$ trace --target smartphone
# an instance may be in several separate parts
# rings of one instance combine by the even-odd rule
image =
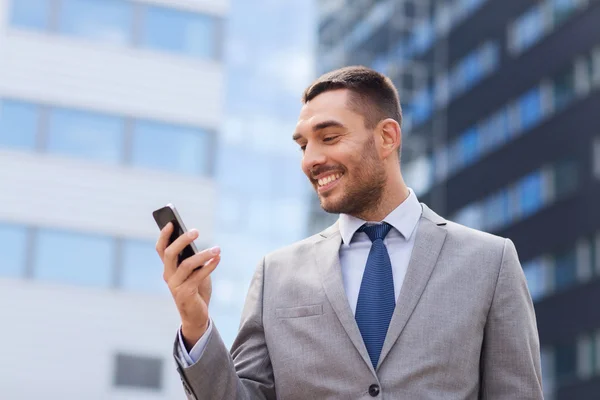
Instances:
[[[187,230],[177,210],[174,205],[169,203],[165,206],[152,212],[155,221],[161,231],[169,222],[173,222],[173,231],[169,239],[168,245],[170,245],[180,236],[187,232]],[[193,242],[186,246],[178,256],[178,266],[184,260],[198,253],[198,249]]]

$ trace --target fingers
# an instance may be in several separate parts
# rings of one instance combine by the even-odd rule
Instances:
[[[213,248],[202,251],[193,256],[186,259],[176,269],[175,273],[168,279],[168,283],[171,288],[175,288],[181,285],[190,278],[190,276],[206,269],[208,272],[200,274],[206,277],[213,271],[208,269],[207,267],[209,260],[213,259],[220,255],[220,247],[213,247]],[[196,268],[203,266],[203,267],[197,270]],[[168,252],[169,248],[165,251]]]
[[[173,229],[173,225],[170,221],[161,231],[158,240],[156,244],[156,249],[161,259],[161,261],[164,257],[164,252],[167,246],[168,246],[168,242]]]
[[[188,285],[192,287],[199,287],[203,280],[207,278],[216,268],[220,262],[221,258],[220,254],[210,260],[201,268],[193,272],[184,283],[184,285]]]

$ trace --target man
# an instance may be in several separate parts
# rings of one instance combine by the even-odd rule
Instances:
[[[416,200],[415,193],[404,184],[399,163],[401,143],[401,111],[397,92],[389,79],[364,67],[346,67],[321,76],[305,92],[294,139],[303,152],[302,168],[317,192],[323,210],[341,214],[337,223],[320,233],[265,256],[257,268],[248,293],[237,338],[229,353],[209,317],[210,275],[220,261],[219,248],[207,249],[176,266],[177,254],[198,235],[195,230],[166,247],[172,226],[164,228],[156,248],[164,263],[164,275],[181,316],[182,325],[175,343],[175,357],[188,398],[203,399],[498,399],[542,399],[538,336],[533,306],[513,242],[447,221]]]

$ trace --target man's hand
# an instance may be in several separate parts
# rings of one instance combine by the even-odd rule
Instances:
[[[156,249],[164,265],[163,278],[168,285],[181,317],[183,338],[188,351],[192,348],[207,330],[209,321],[208,310],[212,289],[210,275],[220,262],[220,249],[216,247],[202,251],[195,255],[186,259],[178,266],[178,254],[198,237],[198,231],[194,229],[176,239],[171,245],[167,246],[173,227],[172,223],[168,223],[162,230],[156,245]]]

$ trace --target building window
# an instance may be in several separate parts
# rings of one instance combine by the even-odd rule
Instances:
[[[62,0],[60,4],[59,28],[59,32],[63,34],[102,41],[103,42],[121,45],[126,45],[131,44],[133,20],[133,5],[130,1],[116,0]]]
[[[178,173],[207,176],[211,173],[212,159],[212,140],[211,135],[201,129],[176,126],[156,122],[138,121],[135,126],[133,139],[132,164],[138,166],[169,171]]]
[[[566,161],[564,161],[557,164],[554,170],[554,184],[555,192],[558,197],[563,197],[572,193],[576,190],[579,184],[577,163]]]
[[[25,273],[27,237],[27,231],[26,227],[9,224],[0,224],[0,252],[1,256],[0,269],[0,276],[17,277],[23,277]]]
[[[477,128],[472,128],[460,137],[461,158],[463,159],[464,166],[468,166],[478,159],[480,154],[479,145],[480,138]]]
[[[542,171],[538,171],[521,180],[517,185],[518,206],[517,211],[521,217],[525,217],[535,213],[544,205],[544,191],[543,184],[544,180]]]
[[[551,10],[553,24],[555,27],[570,17],[578,8],[582,2],[581,0],[550,0],[549,3]]]
[[[499,228],[509,223],[511,219],[509,196],[509,190],[504,189],[487,198],[484,202],[484,211],[485,229],[492,230]]]
[[[544,258],[541,257],[523,264],[523,269],[527,282],[531,297],[534,302],[541,299],[547,294],[549,290],[547,278],[548,264]]]
[[[554,109],[558,111],[568,105],[571,101],[575,99],[576,94],[575,73],[574,68],[570,68],[567,71],[559,75],[553,82],[553,89]]]
[[[44,31],[49,28],[51,1],[49,0],[12,0],[10,3],[10,21],[12,25],[32,30]]]
[[[8,100],[0,100],[0,147],[33,150],[36,145],[36,139],[38,130],[39,114],[39,107],[28,103]]]
[[[567,288],[577,283],[577,258],[575,249],[571,249],[555,256],[554,273],[555,271],[555,288],[558,290]]]
[[[538,87],[528,92],[518,100],[518,105],[520,121],[520,126],[522,130],[527,130],[534,126],[542,119],[543,113],[541,88]]]
[[[89,112],[69,109],[53,109],[50,115],[49,128],[46,146],[48,152],[81,158],[118,164],[123,158],[123,141],[124,122],[122,118]]]
[[[511,50],[515,53],[520,53],[535,44],[541,39],[545,32],[545,21],[544,4],[538,4],[521,16],[517,18],[510,28],[509,38],[511,45]]]
[[[115,358],[115,370],[113,381],[115,387],[122,388],[148,389],[158,391],[162,389],[163,383],[163,361],[161,358],[126,354],[117,354]]]
[[[509,139],[509,122],[507,110],[504,108],[488,119],[483,121],[480,128],[482,137],[482,149],[486,152],[494,150],[504,144]]]
[[[123,241],[122,254],[123,258],[121,267],[120,286],[127,290],[151,292],[161,292],[168,293],[168,289],[166,284],[163,279],[163,265],[155,249],[155,243],[138,240],[132,240],[128,239]]]
[[[577,343],[569,341],[556,346],[554,351],[555,355],[555,376],[559,386],[567,384],[577,378]]]
[[[217,51],[217,22],[216,18],[206,15],[181,11],[157,6],[147,6],[144,11],[144,18],[141,43],[141,47],[185,54],[192,56],[207,59],[214,59],[218,56]]]
[[[115,247],[113,238],[97,235],[69,232],[47,229],[40,229],[36,237],[36,248],[34,260],[34,276],[38,279],[79,285],[107,287],[111,285],[113,278],[112,274],[115,258]]]

